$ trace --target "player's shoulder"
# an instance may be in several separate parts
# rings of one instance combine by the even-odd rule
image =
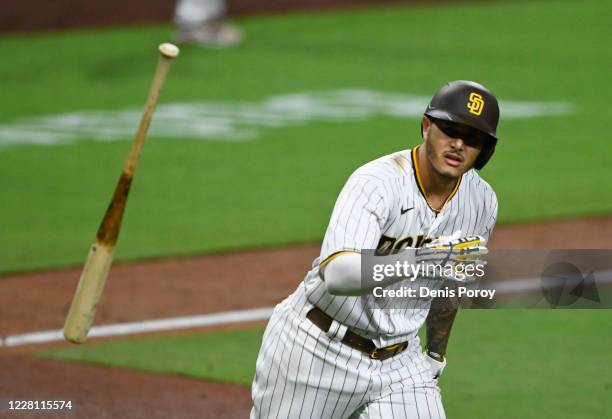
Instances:
[[[462,177],[462,183],[470,184],[470,186],[483,191],[494,193],[493,187],[483,178],[480,175],[475,169],[471,169],[465,173]]]
[[[380,157],[365,164],[356,169],[351,176],[368,178],[382,182],[384,182],[407,176],[412,172],[411,150],[403,150]]]
[[[461,186],[464,191],[469,190],[472,195],[488,202],[489,205],[497,206],[497,196],[492,186],[485,180],[481,176],[475,169],[471,169],[462,176]]]

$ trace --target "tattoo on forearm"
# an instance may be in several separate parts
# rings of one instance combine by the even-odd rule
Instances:
[[[429,351],[434,352],[441,355],[445,354],[452,326],[458,309],[454,306],[449,298],[435,298],[432,303],[426,322],[426,335],[427,347]]]

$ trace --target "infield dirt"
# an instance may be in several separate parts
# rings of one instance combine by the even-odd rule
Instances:
[[[306,245],[140,262],[118,263],[112,269],[107,287],[98,309],[96,324],[117,323],[270,306],[279,302],[295,288],[318,253],[319,245]],[[250,406],[250,390],[245,387],[200,381],[176,376],[152,374],[63,362],[38,359],[29,355],[31,348],[0,350],[0,395],[42,400],[70,399],[76,407],[74,411],[54,415],[45,413],[42,417],[141,418],[197,417],[202,418],[247,417]],[[77,267],[64,270],[18,274],[0,278],[0,336],[61,328],[81,269]],[[612,217],[560,221],[496,228],[490,247],[498,249],[595,248],[612,248]],[[10,414],[12,418],[38,416],[26,413],[22,416]]]

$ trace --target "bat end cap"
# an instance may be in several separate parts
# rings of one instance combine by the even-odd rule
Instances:
[[[159,50],[162,56],[166,57],[167,58],[175,58],[179,55],[180,51],[180,50],[176,45],[169,43],[163,43],[159,45]]]

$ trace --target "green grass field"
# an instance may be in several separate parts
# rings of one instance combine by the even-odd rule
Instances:
[[[441,380],[445,407],[450,417],[461,418],[603,418],[612,416],[612,366],[608,361],[612,339],[609,313],[600,310],[465,310],[460,312],[455,324],[449,346],[449,364]],[[84,346],[43,352],[42,356],[64,360],[72,360],[208,379],[249,385],[252,381],[256,356],[261,338],[261,328],[183,336],[159,337]]]
[[[215,51],[187,47],[174,65],[162,96],[162,103],[198,101],[261,101],[274,95],[351,88],[430,96],[447,80],[462,78],[480,80],[504,100],[572,102],[574,109],[572,115],[503,120],[499,130],[500,142],[496,156],[483,173],[499,194],[501,223],[612,213],[611,176],[612,148],[606,134],[607,120],[601,116],[610,114],[609,80],[612,52],[600,44],[612,35],[610,2],[592,1],[508,2],[431,7],[399,7],[247,18],[239,22],[249,37],[239,48]],[[335,198],[346,177],[364,161],[419,143],[418,118],[377,117],[340,123],[313,121],[297,126],[263,129],[257,139],[248,142],[202,141],[191,139],[154,138],[146,144],[129,203],[117,257],[124,260],[321,240]],[[0,149],[0,175],[3,197],[0,209],[0,273],[81,264],[109,199],[129,146],[128,139],[108,143],[83,140],[60,146],[20,145]],[[0,67],[3,95],[0,125],[31,117],[78,111],[138,108],[143,105],[156,60],[155,46],[169,37],[169,25],[139,28],[77,31],[39,35],[0,38],[0,48],[11,51],[11,59]]]

